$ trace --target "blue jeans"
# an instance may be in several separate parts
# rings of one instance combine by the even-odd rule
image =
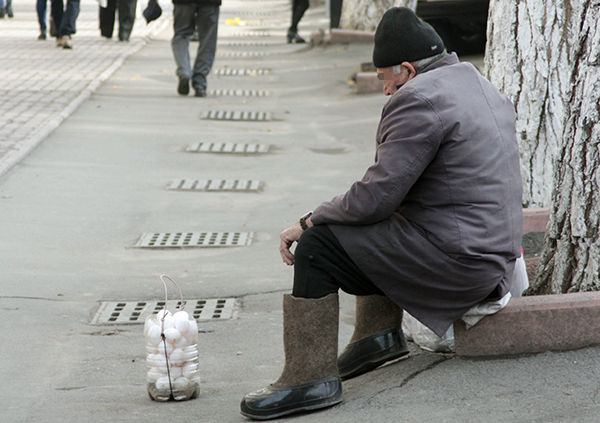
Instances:
[[[5,7],[4,2],[4,0],[0,0],[0,8],[4,8]],[[9,5],[11,5],[12,0],[7,0],[6,3],[7,7]]]
[[[80,0],[67,0],[67,5],[58,29],[58,37],[69,36],[76,33],[76,20],[78,16],[80,8]]]
[[[59,26],[62,19],[63,13],[63,6],[64,8],[63,0],[51,0],[51,16],[54,23],[55,28]],[[42,32],[46,32],[47,26],[46,13],[48,0],[37,0],[36,11],[37,9],[38,21]]]
[[[174,4],[174,36],[172,40],[172,49],[177,67],[176,73],[178,77],[191,79],[194,89],[206,88],[206,78],[212,67],[216,50],[219,12],[219,6],[207,5],[193,4]],[[193,70],[190,65],[189,44],[196,27],[198,28],[199,44]]]

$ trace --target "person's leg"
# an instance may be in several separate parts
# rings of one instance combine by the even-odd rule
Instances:
[[[99,24],[100,28],[101,36],[108,38],[112,38],[114,30],[115,19],[117,0],[107,0],[106,8],[99,6]]]
[[[64,13],[58,33],[59,37],[62,41],[63,48],[68,49],[72,49],[71,39],[71,35],[76,34],[76,20],[78,16],[80,8],[80,0],[67,0],[67,6]]]
[[[0,0],[0,18],[4,18],[5,17],[5,13],[4,0]]]
[[[350,295],[383,295],[380,289],[361,271],[347,254],[335,236],[326,225],[316,225],[306,230],[301,237],[295,250],[294,279],[293,293],[294,297],[313,298],[319,298],[330,293],[337,293],[339,288]]]
[[[356,265],[347,254],[333,233],[323,224],[308,229],[302,236],[295,251],[295,270],[293,295],[297,297],[318,298],[341,289],[345,292],[356,296],[356,314],[355,331],[348,345],[337,361],[342,381],[370,371],[389,361],[408,354],[408,347],[401,329],[402,315],[403,311],[389,299],[384,294]]]
[[[47,0],[37,0],[36,5],[36,10],[39,24],[40,28],[40,34],[38,38],[42,40],[46,39],[47,23],[46,13],[47,9]]]
[[[58,28],[60,25],[62,20],[64,9],[64,5],[63,0],[51,0],[51,9],[50,14],[51,18],[50,25],[50,35],[56,37],[58,36]]]
[[[136,9],[137,5],[137,0],[118,0],[119,28],[119,41],[129,41],[130,36],[134,25]]]
[[[292,7],[292,18],[291,25],[288,31],[287,40],[288,38],[288,43],[303,43],[306,41],[298,35],[298,25],[303,16],[305,12],[309,7],[309,0],[293,0]]]
[[[349,293],[360,295],[381,294],[380,290],[354,264],[329,228],[323,224],[307,229],[299,240],[295,253],[293,294],[284,296],[284,345],[286,361],[283,373],[277,382],[257,392],[246,395],[241,405],[242,414],[255,419],[275,418],[296,412],[328,407],[338,403],[342,400],[342,388],[337,365],[337,353],[339,313],[339,301],[337,292],[340,288]]]
[[[189,43],[195,27],[194,16],[196,7],[195,4],[174,4],[173,8],[174,24],[173,22],[174,34],[171,44],[174,57],[177,66],[176,73],[179,80],[178,91],[179,95],[187,95],[189,92],[189,82],[192,76],[189,53]]]
[[[214,60],[216,50],[219,13],[219,6],[210,6],[199,6],[197,10],[197,17],[196,26],[198,33],[199,43],[195,60],[192,78],[192,84],[196,92],[196,96],[202,97],[206,95],[207,77],[211,70]]]
[[[12,0],[7,0],[6,3],[6,8],[5,8],[7,16],[10,18],[14,17],[13,11],[12,8]]]

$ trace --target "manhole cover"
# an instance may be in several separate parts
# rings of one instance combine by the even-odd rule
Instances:
[[[209,93],[210,95],[221,96],[227,96],[250,97],[266,97],[270,95],[270,91],[260,90],[239,90],[229,89],[225,90],[221,89],[217,89],[215,90],[210,90]]]
[[[216,120],[244,121],[271,121],[272,117],[271,113],[267,112],[233,111],[218,111],[215,110],[211,111],[206,111],[201,114],[201,119]]]
[[[91,324],[95,325],[120,324],[144,324],[147,317],[158,312],[165,307],[165,301],[140,301],[124,302],[102,302],[98,310],[92,319]],[[234,298],[226,299],[200,299],[186,300],[184,310],[194,317],[197,320],[225,320],[235,317],[239,309],[239,302]],[[181,301],[167,302],[167,309],[173,313],[176,311]]]
[[[251,244],[254,232],[172,232],[170,233],[144,233],[135,246],[139,248],[175,248],[198,247],[225,247],[246,246]]]
[[[261,181],[249,180],[204,180],[182,179],[177,179],[168,184],[167,189],[172,190],[185,190],[208,191],[235,191],[242,192],[257,191],[261,189],[263,185]]]
[[[214,71],[214,75],[221,76],[260,76],[268,74],[271,71],[267,69],[237,69],[226,68],[222,69],[218,69]]]
[[[245,58],[252,57],[267,56],[270,54],[266,52],[223,52],[225,53],[220,53],[219,56],[223,58]]]
[[[269,149],[269,145],[263,144],[256,144],[252,143],[248,144],[224,143],[198,142],[189,145],[186,151],[196,153],[210,153],[233,154],[261,154],[268,153]]]

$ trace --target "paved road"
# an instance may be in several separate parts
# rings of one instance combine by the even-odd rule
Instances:
[[[241,396],[276,380],[283,366],[281,296],[290,289],[292,270],[282,264],[277,252],[279,232],[320,202],[344,191],[373,160],[374,134],[385,97],[380,94],[356,95],[347,79],[371,54],[371,45],[317,46],[286,45],[284,37],[289,18],[289,2],[273,0],[223,1],[218,56],[208,85],[212,93],[204,99],[177,96],[169,25],[145,41],[135,36],[129,46],[103,41],[94,33],[93,4],[88,2],[90,41],[114,53],[87,83],[65,91],[74,96],[64,102],[60,113],[121,56],[121,64],[32,150],[0,178],[0,320],[4,337],[0,350],[2,422],[144,422],[189,421],[213,423],[246,421],[238,412]],[[409,357],[344,384],[345,402],[331,409],[285,420],[304,422],[452,422],[539,422],[590,423],[599,421],[599,348],[492,360],[471,360],[425,352],[413,345]],[[229,316],[200,321],[200,366],[202,393],[199,399],[177,403],[154,403],[146,396],[144,335],[140,323],[115,324],[108,320],[95,321],[109,303],[125,303],[131,319],[138,303],[142,313],[165,296],[158,275],[167,273],[180,284],[190,312],[201,299],[233,300],[235,307]],[[142,233],[206,233],[252,233],[251,245],[216,248],[136,248]],[[196,192],[169,190],[170,183],[177,180],[260,180],[263,188],[254,192]],[[53,66],[64,69],[86,41],[83,25],[72,52],[56,50],[50,42],[37,42],[35,23],[31,23],[19,43],[59,58]],[[189,146],[203,143],[259,144],[269,146],[268,153],[242,155],[187,152]],[[340,349],[348,341],[353,327],[353,298],[341,295]],[[273,118],[265,121],[223,121],[202,118],[219,112],[264,112]],[[300,28],[302,36],[328,25],[324,6],[311,8]],[[139,41],[140,49],[126,57],[113,49],[131,48]],[[265,96],[234,95],[236,90],[269,93]],[[244,18],[246,26],[226,25],[226,20]],[[24,67],[34,54],[21,52]],[[26,6],[16,4],[17,19]],[[231,69],[247,71],[225,76]],[[94,48],[86,52],[94,61]]]

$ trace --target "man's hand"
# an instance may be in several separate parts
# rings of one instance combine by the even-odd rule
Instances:
[[[290,266],[294,264],[294,256],[290,249],[294,242],[297,242],[303,232],[303,230],[300,224],[301,223],[297,223],[283,231],[280,235],[281,242],[280,243],[280,248],[279,250],[284,263]]]

